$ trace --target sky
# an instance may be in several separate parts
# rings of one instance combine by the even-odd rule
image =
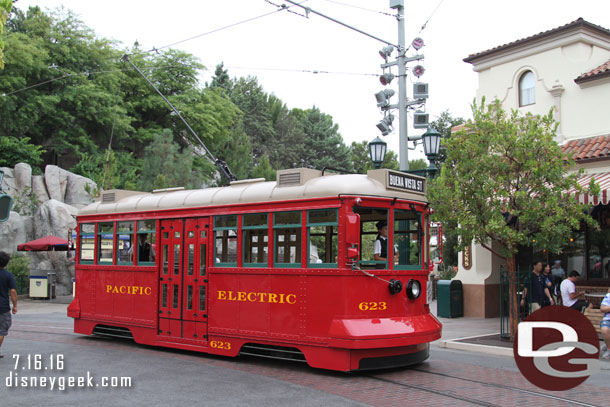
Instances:
[[[280,0],[103,0],[18,0],[14,6],[23,10],[34,4],[48,10],[62,6],[76,13],[84,23],[102,37],[114,39],[127,49],[137,40],[142,49],[162,48],[193,37],[198,37],[170,46],[193,54],[208,68],[201,77],[202,84],[210,81],[216,65],[223,62],[231,77],[256,76],[266,92],[275,94],[290,108],[308,109],[314,106],[333,117],[346,144],[372,140],[381,134],[375,125],[384,117],[376,105],[374,94],[384,89],[377,76],[382,73],[379,51],[386,44],[311,13],[306,19],[304,10],[296,6],[273,13],[282,4],[290,5]],[[571,0],[436,0],[422,1],[404,0],[406,21],[405,37],[408,44],[419,35],[426,45],[418,52],[426,57],[420,62],[426,70],[419,80],[429,84],[429,97],[425,109],[432,121],[447,109],[453,116],[469,118],[478,83],[477,75],[463,57],[564,25],[581,17],[590,22],[610,29],[610,0],[575,1]],[[388,42],[398,43],[398,25],[389,0],[307,0],[303,5]],[[398,153],[398,118],[394,118],[395,131],[384,138],[390,149]],[[410,72],[415,63],[408,63],[407,87],[409,96],[416,78]],[[409,159],[425,157],[420,146],[409,153]],[[408,132],[411,137],[425,131],[413,129],[411,111]],[[396,89],[398,80],[394,80],[389,87]],[[413,56],[413,48],[406,55]],[[391,101],[397,104],[397,95]]]

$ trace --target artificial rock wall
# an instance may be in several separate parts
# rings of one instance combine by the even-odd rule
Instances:
[[[79,209],[93,202],[93,197],[85,190],[85,185],[89,185],[90,191],[95,191],[96,185],[92,180],[72,173],[53,165],[46,165],[44,175],[32,175],[32,169],[28,164],[20,163],[13,168],[3,167],[4,177],[2,184],[2,190],[13,198],[13,206],[9,219],[5,222],[0,222],[0,250],[13,254],[17,252],[17,246],[21,243],[51,235],[66,239],[76,226],[76,215]],[[26,252],[30,258],[30,275],[46,275],[49,270],[55,271],[57,280],[56,295],[66,295],[71,293],[74,274],[73,258],[68,258],[66,252]]]

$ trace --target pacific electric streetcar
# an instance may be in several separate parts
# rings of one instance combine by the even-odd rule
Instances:
[[[419,363],[429,357],[429,344],[441,336],[441,325],[429,310],[429,206],[425,200],[425,178],[384,169],[370,171],[365,175],[328,173],[309,169],[278,170],[276,183],[257,179],[231,182],[230,186],[197,190],[169,189],[148,193],[116,190],[104,191],[99,201],[82,209],[78,217],[76,277],[76,296],[67,309],[76,333],[110,335],[133,338],[137,343],[231,356],[252,355],[306,361],[311,367],[345,371],[385,368]],[[379,227],[387,226],[386,259],[372,254]]]

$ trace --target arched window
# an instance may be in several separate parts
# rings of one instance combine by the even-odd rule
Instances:
[[[532,71],[526,71],[521,77],[519,81],[519,106],[525,106],[530,105],[535,103],[535,77]]]

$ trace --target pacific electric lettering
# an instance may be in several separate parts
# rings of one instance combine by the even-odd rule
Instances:
[[[285,303],[290,304],[296,304],[296,294],[279,294],[273,293],[251,292],[238,292],[219,290],[217,300],[248,302],[274,303],[283,304]]]
[[[408,177],[410,176],[394,173],[389,173],[388,186],[400,189],[419,192],[424,192],[424,180]]]
[[[106,285],[106,293],[118,294],[141,295],[151,295],[152,291],[151,287],[135,286],[126,286]]]

